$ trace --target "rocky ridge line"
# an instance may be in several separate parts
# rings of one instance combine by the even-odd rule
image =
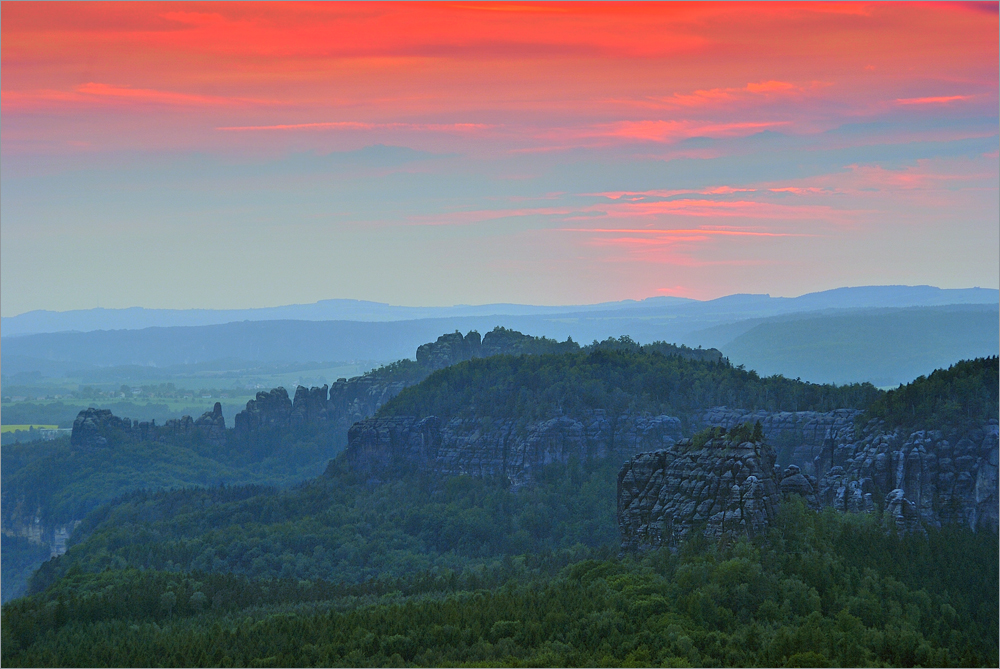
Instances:
[[[343,457],[351,469],[375,478],[392,476],[411,470],[446,476],[465,474],[480,477],[505,477],[514,489],[529,483],[535,470],[550,463],[630,455],[640,449],[669,446],[681,437],[681,420],[670,416],[608,416],[603,410],[594,410],[577,419],[564,416],[531,423],[519,428],[514,420],[494,421],[485,425],[473,419],[426,417],[374,417],[353,425],[348,436],[348,447]]]
[[[74,447],[85,449],[107,448],[116,442],[139,441],[165,441],[178,438],[186,439],[198,436],[217,444],[225,443],[226,434],[225,420],[222,412],[221,403],[216,402],[212,410],[206,412],[196,420],[187,415],[178,419],[172,419],[161,425],[156,425],[155,421],[133,421],[126,417],[114,416],[110,410],[90,408],[80,412],[74,422],[69,443]]]

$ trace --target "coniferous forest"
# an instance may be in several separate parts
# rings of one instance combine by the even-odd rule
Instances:
[[[783,505],[778,524],[761,540],[708,543],[693,540],[675,555],[667,549],[623,558],[581,545],[489,560],[474,560],[457,548],[452,566],[412,570],[406,577],[380,576],[362,583],[125,566],[91,571],[76,565],[40,593],[4,606],[3,651],[4,666],[993,666],[997,660],[997,555],[995,535],[950,529],[899,539],[872,516],[811,512],[800,502]]]
[[[882,509],[861,514],[816,509],[796,495],[787,495],[767,533],[751,537],[734,532],[712,540],[697,533],[680,547],[621,553],[616,518],[616,476],[621,463],[612,458],[556,461],[537,470],[530,485],[515,489],[503,478],[437,475],[416,470],[382,478],[355,472],[344,458],[333,458],[322,475],[294,484],[148,486],[99,503],[74,530],[66,554],[43,563],[30,578],[27,595],[3,605],[3,666],[994,666],[998,659],[998,556],[995,532],[953,524],[900,534]],[[722,362],[687,360],[620,340],[566,353],[491,357],[448,366],[390,400],[379,416],[454,414],[485,421],[593,411],[671,412],[692,421],[698,406],[727,399],[747,409],[820,410],[846,405],[862,411],[855,423],[913,427],[986,420],[997,411],[997,358],[966,361],[887,393],[863,386],[837,388],[754,374]],[[749,424],[730,434],[730,441],[761,438]],[[299,459],[302,450],[275,450],[267,457]],[[701,445],[720,433],[712,428],[692,441]]]

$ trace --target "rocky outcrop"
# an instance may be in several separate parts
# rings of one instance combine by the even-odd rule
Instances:
[[[124,419],[114,416],[110,410],[89,408],[79,413],[73,424],[70,441],[72,446],[77,448],[94,449],[109,446],[108,435],[114,437],[123,434],[126,429],[130,431],[132,427],[131,420],[126,424]]]
[[[681,441],[671,448],[633,457],[619,473],[618,518],[623,550],[676,545],[696,529],[713,538],[731,530],[751,536],[765,529],[781,499],[799,495],[813,508],[831,507],[846,513],[882,512],[887,526],[901,533],[925,532],[925,527],[956,523],[997,532],[998,492],[998,422],[994,418],[977,428],[885,432],[876,421],[864,427],[861,438],[854,442],[854,430],[828,425],[823,438],[823,447],[813,460],[817,477],[792,464],[783,469],[775,463],[771,445],[745,443],[735,447],[717,437],[698,450],[688,441]],[[816,426],[811,433],[817,439],[822,423],[811,416],[806,423]],[[778,415],[782,423],[796,425],[796,420]]]
[[[809,475],[818,475],[815,465],[815,458],[832,444],[853,439],[855,419],[863,412],[852,409],[840,409],[828,412],[803,411],[791,412],[744,411],[725,407],[713,407],[705,411],[700,417],[697,428],[720,427],[731,429],[742,424],[760,422],[766,439],[775,448],[777,461],[782,466],[795,465]]]
[[[286,390],[282,386],[267,392],[258,392],[255,399],[248,401],[245,410],[236,415],[234,423],[235,432],[238,437],[247,437],[256,432],[269,428],[289,428],[293,406]]]
[[[885,496],[885,516],[891,527],[899,534],[918,533],[925,533],[918,511],[914,504],[905,498],[905,491],[901,489],[894,489]]]
[[[221,403],[216,402],[212,410],[204,413],[201,417],[194,421],[194,428],[212,442],[218,444],[224,443],[226,439],[226,428]]]
[[[549,463],[630,455],[643,449],[668,447],[681,437],[680,419],[668,416],[608,416],[598,409],[577,418],[562,416],[521,426],[512,420],[484,423],[471,419],[455,418],[444,420],[433,416],[420,419],[412,417],[387,417],[364,420],[351,427],[344,459],[352,469],[373,477],[387,477],[411,470],[444,475],[464,474],[480,477],[504,477],[515,489],[530,481],[535,470]]]
[[[166,441],[172,439],[185,439],[196,437],[220,444],[225,442],[226,436],[225,420],[222,411],[221,404],[216,402],[212,411],[206,412],[196,420],[188,416],[169,420],[158,426],[155,421],[133,421],[126,417],[115,417],[110,410],[90,408],[80,412],[74,422],[70,438],[71,447],[92,450],[141,441]]]
[[[936,527],[951,523],[961,523],[973,528],[984,527],[998,531],[998,424],[995,418],[980,426],[964,429],[901,431],[884,432],[877,423],[869,423],[860,440],[832,443],[817,457],[815,466],[821,473],[816,492],[820,504],[848,512],[879,510],[881,506],[900,519],[901,526],[912,527],[911,519]]]
[[[439,369],[481,356],[482,350],[482,341],[478,332],[472,331],[464,336],[459,332],[440,336],[436,342],[423,344],[417,348],[416,359],[418,364],[430,370]]]
[[[810,506],[817,509],[821,506],[816,493],[818,484],[816,477],[809,475],[803,474],[797,465],[789,465],[781,474],[779,466],[775,465],[775,472],[779,483],[779,489],[783,498],[793,495],[802,496]]]
[[[378,409],[408,386],[417,384],[436,370],[478,357],[516,352],[543,352],[554,347],[579,347],[571,342],[560,343],[542,338],[537,338],[498,327],[482,338],[474,330],[465,335],[457,332],[440,336],[436,341],[419,346],[416,352],[416,363],[402,360],[405,370],[390,366],[350,379],[340,378],[331,386],[307,388],[299,386],[291,400],[284,388],[276,388],[268,392],[259,392],[235,418],[235,436],[240,442],[268,437],[274,429],[303,428],[316,428],[346,435],[351,425],[374,415]]]
[[[754,537],[765,531],[774,518],[780,499],[780,493],[774,479],[774,451],[764,444],[752,442],[734,443],[721,436],[697,448],[690,440],[683,440],[666,449],[638,454],[624,464],[618,476],[617,515],[623,551],[662,547],[675,547],[694,532],[701,532],[707,537],[718,538],[726,534]]]
[[[379,408],[407,387],[418,383],[436,370],[475,358],[499,355],[537,355],[580,351],[580,346],[570,340],[559,342],[543,337],[535,337],[498,326],[481,338],[478,332],[472,331],[465,335],[457,332],[440,336],[436,341],[419,346],[416,352],[416,363],[405,361],[350,379],[340,379],[330,387],[297,388],[292,400],[283,388],[259,393],[235,419],[235,436],[242,441],[264,438],[275,428],[316,427],[344,434],[356,422],[372,417]],[[722,360],[722,355],[717,349],[696,349],[660,343],[651,345],[651,349],[664,355],[717,362]]]

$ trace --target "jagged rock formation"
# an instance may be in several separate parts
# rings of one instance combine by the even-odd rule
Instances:
[[[265,428],[271,428],[275,427],[284,428],[290,426],[290,418],[292,411],[292,402],[289,398],[286,390],[282,386],[267,392],[258,392],[255,399],[248,401],[245,410],[237,414],[235,418],[235,432],[238,437],[248,436]],[[326,387],[322,389],[325,396]]]
[[[713,407],[705,411],[700,418],[699,428],[712,427],[722,427],[732,429],[741,424],[760,422],[766,439],[775,448],[777,462],[783,466],[794,464],[807,474],[813,476],[817,475],[814,459],[826,448],[841,441],[853,439],[855,419],[863,412],[852,409],[840,409],[828,412],[803,411],[795,412],[769,412],[762,410],[751,412],[720,407]]]
[[[529,482],[534,470],[549,463],[630,455],[642,449],[667,447],[681,437],[681,420],[668,416],[609,416],[597,409],[578,419],[562,416],[529,424],[519,429],[514,419],[483,424],[471,419],[456,418],[445,420],[432,416],[421,419],[410,417],[371,418],[353,425],[348,434],[348,447],[343,457],[352,469],[374,477],[390,476],[407,471],[419,471],[443,475],[465,474],[474,476],[505,477],[515,489]]]
[[[436,342],[423,344],[417,348],[416,357],[418,364],[429,369],[440,369],[463,361],[482,356],[482,341],[478,332],[471,331],[464,337],[458,332],[441,336]]]
[[[815,509],[830,506],[841,512],[883,512],[887,525],[901,533],[925,531],[923,527],[954,523],[998,532],[998,421],[992,418],[980,427],[886,432],[876,420],[865,426],[857,440],[852,423],[857,412],[802,413],[798,414],[742,414],[770,425],[769,445],[781,431],[808,442],[790,451],[802,455],[820,446],[810,468],[819,476],[807,473],[794,463],[782,470],[774,461],[773,450],[766,448],[748,465],[745,444],[740,452],[707,447],[692,452],[690,442],[681,441],[672,449],[638,455],[623,466],[619,476],[618,509],[623,551],[650,546],[674,546],[697,526],[703,526],[707,536],[718,536],[732,527],[736,518],[746,526],[739,532],[751,535],[763,528],[781,499],[797,494]],[[706,422],[723,422],[732,412],[717,408],[706,413]],[[743,480],[723,477],[734,468],[733,458],[739,458]],[[750,508],[745,502],[749,490],[755,490],[752,500]],[[755,477],[749,489],[743,482]]]
[[[194,422],[194,429],[198,431],[202,434],[211,442],[218,444],[224,443],[226,438],[226,428],[221,403],[216,402],[212,411],[206,412]]]
[[[980,426],[962,430],[945,426],[946,430],[893,431],[886,434],[875,421],[866,426],[861,439],[831,443],[816,457],[815,468],[822,473],[815,492],[819,504],[847,512],[868,511],[883,507],[898,517],[900,527],[913,527],[914,522],[936,526],[957,522],[973,528],[985,527],[998,531],[998,424],[995,418]]]
[[[779,466],[775,466],[776,478],[779,482],[779,488],[783,498],[792,495],[798,495],[804,498],[811,507],[819,508],[820,504],[816,494],[817,480],[814,476],[803,474],[797,465],[789,465],[781,474]]]
[[[774,519],[780,496],[774,477],[774,451],[764,443],[746,442],[736,443],[719,436],[698,447],[690,440],[683,440],[666,449],[638,454],[624,464],[618,476],[618,522],[622,540],[622,551],[664,546],[675,547],[693,532],[700,531],[707,537],[717,538],[727,533],[752,537],[762,533]]]
[[[440,336],[436,341],[418,346],[415,365],[412,361],[402,361],[402,367],[391,366],[351,379],[340,379],[330,387],[297,388],[293,399],[289,400],[287,392],[281,388],[259,393],[235,418],[235,437],[244,441],[267,437],[272,430],[308,426],[331,430],[339,434],[346,434],[351,425],[374,415],[379,408],[407,387],[418,383],[435,371],[470,359],[506,354],[512,355],[566,353],[580,350],[580,346],[570,340],[559,342],[542,337],[535,337],[498,326],[481,338],[478,332],[472,331],[465,335],[457,332]],[[653,345],[651,349],[666,355],[717,362],[723,358],[717,349],[694,349],[661,343]]]
[[[154,421],[133,421],[126,417],[115,417],[110,410],[90,408],[80,412],[74,422],[70,438],[71,446],[83,449],[105,448],[118,444],[139,441],[164,441],[175,438],[188,438],[199,436],[213,443],[224,443],[226,434],[225,421],[220,403],[216,402],[212,411],[206,412],[196,420],[188,416],[170,420],[158,427]]]
[[[457,332],[440,336],[436,341],[418,346],[415,365],[412,361],[401,361],[402,367],[391,366],[349,379],[340,379],[330,387],[297,388],[293,399],[289,400],[287,392],[282,388],[258,393],[235,418],[235,437],[242,441],[265,438],[274,430],[308,426],[346,435],[351,425],[374,415],[379,408],[407,387],[418,383],[436,370],[475,358],[503,354],[533,354],[575,351],[580,347],[571,341],[563,342],[528,335],[498,327],[481,338],[478,332],[472,331],[465,335]]]
[[[267,392],[258,392],[255,399],[248,401],[246,409],[236,415],[234,432],[237,439],[246,440],[274,429],[285,429],[305,426],[347,432],[348,428],[356,422],[372,416],[381,406],[413,382],[406,380],[385,380],[373,375],[366,375],[349,379],[340,379],[331,386],[306,388],[302,386],[297,387],[294,398],[290,400],[285,389],[279,387]]]

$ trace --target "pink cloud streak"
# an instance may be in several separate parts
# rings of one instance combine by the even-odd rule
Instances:
[[[605,233],[624,234],[637,234],[694,239],[706,239],[711,236],[738,236],[761,237],[798,237],[815,236],[805,234],[764,232],[745,230],[704,228],[684,229],[628,229],[606,228],[560,228],[561,232]],[[650,239],[649,244],[654,242]]]
[[[295,130],[375,130],[392,129],[447,132],[472,132],[499,127],[493,124],[465,123],[439,124],[391,123],[375,123],[351,121],[342,122],[326,122],[245,126],[227,126],[217,127],[216,130],[234,132],[253,131]]]
[[[939,104],[947,104],[952,102],[970,100],[975,96],[969,95],[955,95],[953,96],[921,97],[919,98],[905,98],[897,99],[896,103],[902,105],[916,105]]]

